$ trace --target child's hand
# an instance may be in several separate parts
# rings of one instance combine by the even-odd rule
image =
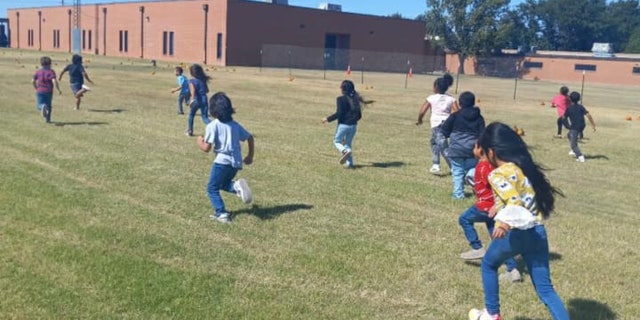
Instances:
[[[492,234],[492,239],[499,239],[505,237],[505,234],[506,236],[508,226],[506,224],[502,223],[501,224],[499,227],[495,227]]]
[[[497,213],[497,209],[495,205],[491,207],[488,212],[488,216],[491,218],[495,217],[495,216]]]
[[[324,124],[327,123],[327,119],[325,118],[324,118],[320,121]]]
[[[253,158],[248,156],[246,157],[245,157],[243,161],[245,163],[243,164],[250,165],[253,163]]]
[[[423,122],[422,119],[420,119],[416,122],[416,126],[422,125]]]

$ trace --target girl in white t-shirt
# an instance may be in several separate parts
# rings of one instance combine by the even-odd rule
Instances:
[[[428,96],[425,101],[420,110],[416,125],[421,125],[423,122],[423,118],[427,111],[431,108],[431,114],[430,121],[432,133],[430,141],[432,156],[432,165],[430,172],[437,175],[441,171],[440,164],[440,154],[449,165],[448,160],[444,152],[447,147],[447,140],[441,132],[441,125],[448,117],[452,112],[456,112],[459,108],[455,98],[445,93],[451,84],[451,82],[443,77],[435,80],[433,89],[434,94]]]

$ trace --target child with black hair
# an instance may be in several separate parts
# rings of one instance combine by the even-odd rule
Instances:
[[[223,92],[218,92],[210,98],[210,115],[216,119],[207,125],[205,135],[198,137],[197,142],[200,149],[204,152],[215,151],[215,159],[211,169],[209,181],[207,187],[207,192],[215,212],[211,218],[223,223],[231,223],[231,214],[227,211],[223,200],[220,194],[220,190],[235,194],[246,204],[253,202],[252,192],[245,179],[233,180],[239,170],[242,170],[243,164],[249,165],[253,163],[254,149],[254,138],[242,125],[233,120],[232,114],[235,113],[230,99]],[[242,158],[241,141],[247,141],[248,149],[246,157]]]
[[[193,136],[194,117],[198,110],[200,110],[203,123],[207,125],[211,122],[208,116],[208,106],[207,95],[209,91],[208,82],[210,81],[211,77],[207,75],[201,65],[197,64],[190,65],[190,73],[192,78],[189,81],[189,85],[190,98],[189,105],[190,109],[188,119],[188,130],[184,133],[188,136]]]
[[[492,234],[492,241],[481,263],[481,269],[485,299],[485,309],[471,309],[468,314],[469,320],[500,320],[499,289],[497,271],[499,267],[507,259],[520,254],[524,261],[539,299],[545,304],[554,320],[568,320],[569,316],[562,301],[555,291],[551,282],[549,266],[549,249],[547,236],[543,220],[549,217],[554,208],[555,200],[554,196],[561,193],[551,185],[539,165],[534,162],[526,144],[518,134],[505,124],[494,122],[487,126],[478,140],[478,144],[486,155],[489,162],[496,168],[489,176],[489,182],[495,195],[495,227]]]
[[[40,59],[41,68],[36,71],[32,79],[33,86],[36,91],[37,108],[41,113],[46,122],[50,124],[51,118],[53,91],[54,85],[60,95],[61,93],[58,82],[56,79],[56,73],[51,67],[52,60],[49,56],[45,56]]]
[[[577,92],[572,92],[569,97],[571,104],[565,112],[563,119],[564,125],[569,131],[568,136],[571,150],[568,155],[575,156],[577,162],[585,162],[585,158],[578,145],[578,140],[582,131],[585,129],[586,125],[584,119],[586,115],[595,133],[596,129],[596,125],[592,117],[583,105],[579,104],[580,100],[580,94]]]
[[[352,155],[352,143],[357,131],[357,125],[362,116],[362,105],[367,103],[364,100],[355,89],[353,82],[349,80],[344,80],[340,86],[342,95],[336,98],[336,112],[328,117],[322,119],[322,123],[332,122],[337,119],[338,123],[334,137],[334,145],[340,154],[339,163],[345,165],[345,168],[354,169],[355,166]]]
[[[85,79],[90,83],[93,84],[92,80],[89,77],[82,63],[82,57],[78,54],[74,54],[72,57],[72,63],[68,65],[64,68],[59,76],[59,82],[65,73],[69,71],[70,81],[70,86],[73,93],[76,99],[75,110],[79,110],[82,98],[85,92],[90,91],[90,88],[83,84]]]
[[[449,147],[445,150],[445,154],[451,164],[451,170],[453,181],[453,191],[452,195],[453,199],[465,199],[464,186],[465,177],[469,171],[475,168],[477,161],[473,153],[474,146],[477,139],[485,128],[485,122],[479,108],[475,106],[475,95],[470,92],[463,92],[459,97],[460,110],[450,115],[442,125],[442,134],[449,139]]]
[[[432,166],[429,171],[434,174],[441,173],[440,158],[441,154],[450,168],[451,166],[448,159],[443,153],[448,148],[447,139],[442,133],[441,126],[452,112],[456,112],[459,108],[457,103],[454,98],[446,94],[446,92],[450,85],[449,81],[444,78],[439,78],[434,81],[433,90],[434,94],[428,96],[420,109],[418,118],[416,125],[421,125],[426,112],[431,109],[430,126],[431,124],[431,135],[430,142],[432,154]]]
[[[183,103],[187,105],[190,98],[190,94],[189,81],[187,77],[183,75],[183,68],[179,66],[175,68],[176,81],[178,86],[172,89],[171,93],[179,92],[177,99],[177,113],[180,115],[184,114],[183,109]]]

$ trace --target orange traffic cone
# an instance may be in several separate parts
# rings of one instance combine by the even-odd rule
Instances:
[[[350,75],[351,73],[351,69],[349,64],[346,72],[346,75]]]

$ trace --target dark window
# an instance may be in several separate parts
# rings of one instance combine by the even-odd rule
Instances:
[[[223,37],[222,33],[218,33],[217,36],[217,48],[216,57],[217,59],[221,59],[222,58],[223,42]]]
[[[166,55],[168,50],[167,51],[168,41],[168,32],[164,31],[163,34],[163,45],[162,54],[165,55]]]
[[[92,48],[92,30],[88,30],[88,49],[91,50]]]
[[[126,30],[120,30],[119,33],[119,51],[122,52],[128,52],[128,31]]]
[[[126,29],[124,32],[124,52],[128,52],[128,32]]]
[[[524,68],[530,68],[528,69],[535,68],[542,68],[544,63],[540,62],[525,61],[523,65]]]
[[[86,30],[82,30],[82,49],[85,50],[86,48]]]
[[[170,31],[164,31],[163,34],[163,55],[173,55],[174,53],[174,32]]]
[[[32,29],[28,29],[28,44],[26,45],[31,46],[35,45],[34,44],[34,30]]]
[[[596,71],[596,65],[580,64],[576,64],[574,70],[577,71]]]
[[[53,30],[53,47],[56,48],[60,48],[60,30]]]
[[[172,31],[170,32],[169,33],[169,55],[174,55],[174,32]]]
[[[638,75],[640,75],[640,67],[633,67],[632,73]]]

